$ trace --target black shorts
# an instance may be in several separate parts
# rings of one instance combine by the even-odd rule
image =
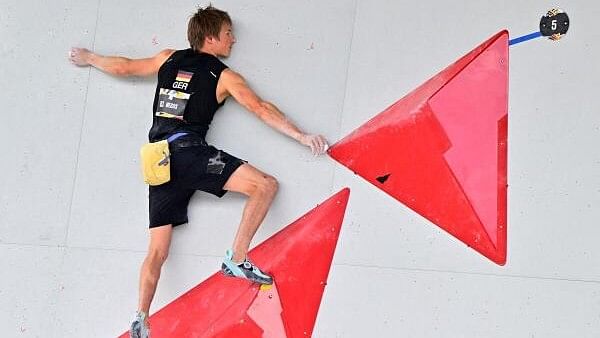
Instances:
[[[188,222],[187,209],[190,199],[196,190],[204,191],[222,197],[226,192],[223,187],[235,170],[246,162],[212,146],[199,139],[189,139],[184,136],[174,141],[169,144],[171,155],[171,180],[165,184],[149,187],[149,228],[170,224],[176,226]]]

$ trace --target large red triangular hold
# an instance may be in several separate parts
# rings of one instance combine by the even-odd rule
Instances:
[[[150,317],[152,335],[156,337],[269,338],[303,338],[311,336],[326,283],[349,196],[349,189],[345,188],[312,210],[268,239],[249,252],[250,259],[274,277],[275,284],[269,287],[261,286],[236,278],[226,277],[220,272],[215,274],[166,306]],[[124,333],[121,337],[128,337],[128,333]]]
[[[341,140],[332,146],[329,153],[336,160],[496,263],[502,265],[506,263],[506,190],[508,99],[508,31],[501,31]]]

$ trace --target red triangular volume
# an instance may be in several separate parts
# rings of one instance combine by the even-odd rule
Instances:
[[[508,99],[508,31],[501,31],[341,140],[332,146],[329,153],[336,160],[499,265],[506,263],[506,190]]]
[[[158,337],[269,338],[301,338],[311,337],[330,268],[349,196],[349,189],[345,188],[312,210],[265,241],[249,252],[250,259],[274,277],[275,284],[269,288],[263,288],[244,280],[228,277],[218,272],[169,304],[150,317],[152,336]],[[129,337],[127,332],[120,337]]]

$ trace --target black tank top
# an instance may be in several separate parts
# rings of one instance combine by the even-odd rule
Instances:
[[[172,134],[179,132],[186,132],[204,139],[216,111],[222,106],[224,102],[218,103],[216,97],[216,88],[221,72],[228,67],[215,56],[190,49],[175,51],[159,69],[158,80],[153,107],[153,125],[149,132],[149,141],[154,142],[165,139]]]

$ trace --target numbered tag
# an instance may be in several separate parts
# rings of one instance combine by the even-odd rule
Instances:
[[[547,14],[542,17],[540,21],[540,32],[542,36],[546,36],[550,39],[556,41],[560,39],[568,30],[570,24],[568,15],[561,10],[556,8],[548,11]]]
[[[185,108],[190,97],[190,94],[189,94],[171,89],[159,88],[159,97],[158,108],[155,114],[160,117],[173,118],[183,120]]]

